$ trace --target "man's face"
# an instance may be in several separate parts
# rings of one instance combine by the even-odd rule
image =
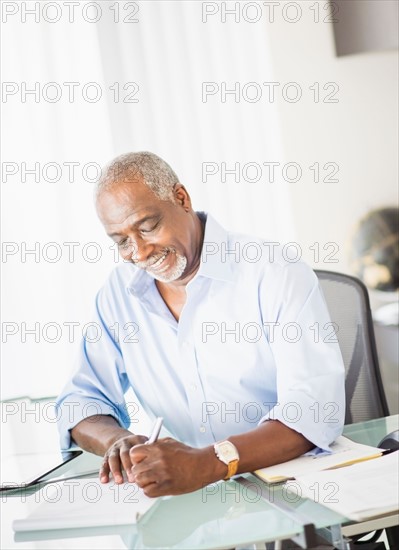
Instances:
[[[140,268],[144,269],[157,280],[166,283],[181,279],[193,271],[195,263],[198,259],[198,241],[190,199],[183,186],[176,184],[175,189],[176,202],[161,201],[141,180],[131,183],[117,182],[108,190],[102,192],[97,200],[97,212],[108,234],[118,245],[120,253],[124,260],[131,261]]]

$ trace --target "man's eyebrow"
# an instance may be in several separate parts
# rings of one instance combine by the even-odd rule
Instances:
[[[159,216],[156,214],[151,214],[153,215],[148,215],[138,220],[134,223],[133,223],[128,227],[130,228],[141,225],[141,224],[146,222],[147,221],[158,218]],[[121,236],[121,233],[115,232],[113,233],[107,233],[109,237],[112,237]]]

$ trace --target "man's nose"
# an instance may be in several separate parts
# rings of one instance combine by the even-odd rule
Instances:
[[[130,252],[130,256],[131,260],[135,263],[143,263],[147,262],[149,258],[153,255],[155,249],[153,244],[145,241],[144,239],[137,238],[134,240],[132,240],[132,244]]]

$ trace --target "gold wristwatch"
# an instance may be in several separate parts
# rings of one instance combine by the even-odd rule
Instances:
[[[234,444],[227,440],[225,440],[214,444],[215,454],[220,461],[227,465],[228,469],[227,474],[224,480],[230,479],[237,472],[239,461],[239,454],[237,449]]]

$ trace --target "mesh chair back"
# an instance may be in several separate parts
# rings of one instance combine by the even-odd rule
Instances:
[[[383,389],[379,367],[367,288],[359,279],[344,274],[320,270],[315,270],[327,304],[332,322],[336,323],[336,337],[339,343],[345,366],[346,374],[346,407],[345,424],[349,424],[364,421],[389,415],[385,394]]]

